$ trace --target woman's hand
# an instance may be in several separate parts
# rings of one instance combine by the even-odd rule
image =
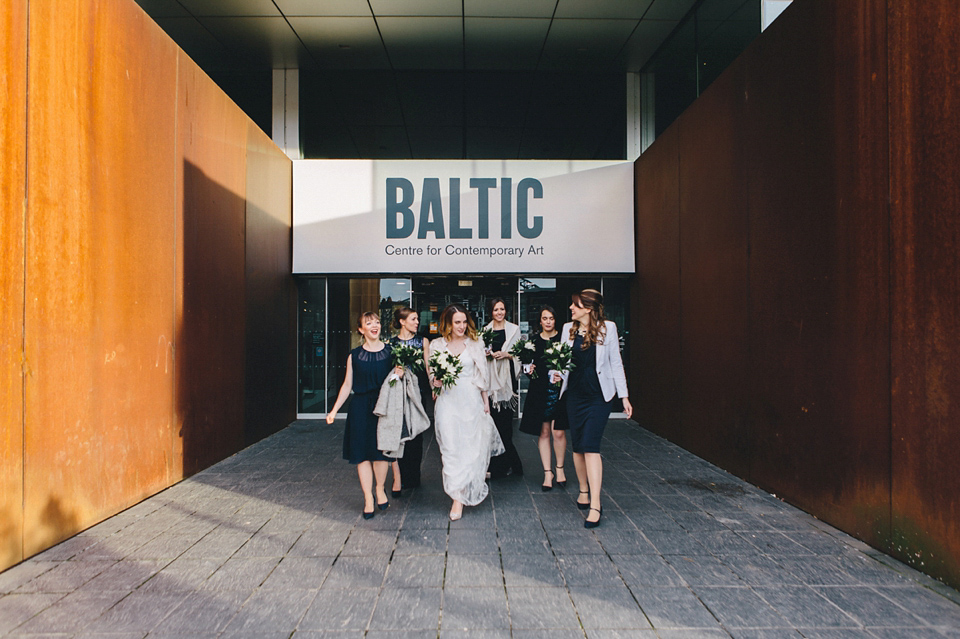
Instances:
[[[327,424],[329,425],[333,424],[336,417],[336,413],[335,412],[331,412],[329,413],[328,413],[325,419]]]
[[[491,413],[490,412],[489,399],[486,395],[483,398],[483,404],[484,412],[487,414]]]
[[[394,372],[399,378],[403,378],[405,368],[401,366],[396,366],[394,370]]]
[[[536,365],[533,363],[531,363],[527,365],[529,367],[527,371],[527,374],[532,376],[536,369]]]
[[[510,358],[513,356],[508,352],[501,351],[497,351],[492,353],[493,358],[497,360],[506,358]]]
[[[627,418],[631,418],[633,412],[633,408],[628,398],[622,398],[621,402],[622,401],[624,412]]]
[[[550,379],[551,383],[556,384],[561,382],[563,378],[561,374],[554,370],[550,376]]]
[[[442,388],[442,381],[439,380],[435,378],[432,378],[431,383],[432,387],[438,389]]]

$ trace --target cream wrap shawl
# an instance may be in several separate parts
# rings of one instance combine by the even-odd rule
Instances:
[[[492,405],[501,410],[511,407],[516,408],[518,404],[518,395],[511,378],[510,367],[513,367],[514,378],[519,378],[519,361],[513,357],[497,360],[488,361],[490,384],[489,394]],[[519,326],[505,320],[504,324],[505,336],[505,342],[501,350],[506,353],[520,338]],[[493,323],[492,321],[484,327],[493,331]]]

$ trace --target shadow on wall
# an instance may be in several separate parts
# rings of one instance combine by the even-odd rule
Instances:
[[[295,291],[290,266],[290,237],[289,210],[271,213],[210,178],[199,166],[187,161],[183,168],[183,217],[178,245],[179,329],[176,353],[176,397],[183,476],[189,476],[287,425],[295,418],[295,315]],[[249,153],[247,182],[256,180],[257,163],[266,155]]]

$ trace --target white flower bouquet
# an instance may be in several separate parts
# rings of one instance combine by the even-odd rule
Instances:
[[[552,373],[556,372],[562,375],[567,373],[574,368],[575,365],[572,360],[572,348],[570,344],[563,342],[556,342],[547,346],[544,351],[544,360],[546,365],[549,369],[549,374],[552,378]],[[558,387],[562,385],[562,381],[553,384]]]
[[[531,366],[536,354],[536,346],[532,341],[525,339],[521,339],[513,344],[509,351],[515,358],[523,364],[524,373],[530,375],[532,379],[538,375],[535,370],[531,375]]]
[[[463,368],[463,365],[457,356],[452,355],[449,351],[443,350],[432,352],[429,361],[429,365],[433,375],[434,379],[441,382],[441,387],[432,389],[436,396],[443,390],[453,385],[458,378]]]
[[[394,367],[399,367],[409,369],[414,372],[419,370],[423,370],[423,349],[405,344],[392,346],[391,353],[392,363]],[[394,371],[390,378],[390,387],[394,386],[399,377]]]

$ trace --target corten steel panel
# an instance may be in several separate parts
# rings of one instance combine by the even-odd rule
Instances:
[[[30,372],[26,378],[24,552],[31,554],[169,485],[171,466],[173,363],[173,278],[174,144],[176,73],[176,47],[133,2],[31,2],[29,23],[28,206],[25,331],[25,352]]]
[[[246,155],[248,119],[208,77],[181,52],[178,97],[180,167],[180,193],[177,244],[177,351],[176,396],[179,443],[184,477],[242,449],[244,441],[245,284],[244,248]]]
[[[631,400],[635,410],[635,418],[644,426],[666,437],[682,439],[679,430],[680,382],[680,291],[679,246],[679,163],[677,126],[671,126],[635,162],[635,184],[637,273],[632,282],[631,333],[634,337],[631,348],[630,379]]]
[[[292,161],[275,146],[260,129],[251,123],[248,127],[246,178],[246,344],[245,442],[250,444],[286,426],[296,418],[296,315],[297,293],[292,274]]]
[[[871,544],[883,547],[888,537],[890,481],[889,403],[889,291],[888,216],[885,200],[887,182],[885,24],[883,5],[869,0],[808,0],[792,4],[735,64],[746,64],[745,155],[749,162],[751,414],[756,452],[751,461],[751,480]]]
[[[0,14],[0,39],[5,43],[0,52],[0,118],[0,166],[3,172],[0,181],[0,302],[0,425],[0,570],[23,560],[22,532],[23,516],[22,503],[23,491],[22,472],[23,450],[23,382],[22,347],[23,340],[25,184],[27,17],[26,0],[12,0]]]
[[[893,290],[892,299],[893,448],[891,552],[899,558],[960,588],[960,423],[960,200],[960,181],[956,178],[960,159],[960,83],[956,60],[960,59],[960,15],[953,0],[909,0],[890,3],[890,109]]]
[[[689,450],[739,475],[747,475],[752,441],[747,424],[748,400],[748,320],[747,241],[748,237],[747,194],[748,175],[741,150],[743,99],[743,65],[733,65],[678,119],[679,143],[681,318],[682,422],[683,443]]]

